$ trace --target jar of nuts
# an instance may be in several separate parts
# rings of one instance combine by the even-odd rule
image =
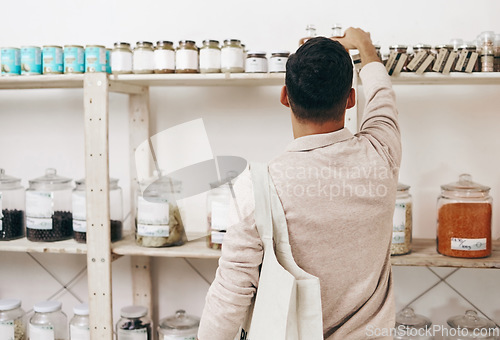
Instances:
[[[412,198],[409,192],[410,186],[399,183],[397,190],[395,209],[393,217],[393,234],[391,246],[391,255],[401,255],[409,253],[411,251],[412,233]]]

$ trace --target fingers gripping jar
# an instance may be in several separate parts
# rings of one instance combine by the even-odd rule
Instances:
[[[0,338],[4,339],[15,340],[26,340],[26,332],[25,313],[21,307],[21,301],[17,299],[4,299],[0,301]]]
[[[21,180],[7,175],[5,174],[4,169],[0,169],[0,241],[5,241],[20,238],[24,236],[25,222],[25,193],[24,188],[20,185]]]
[[[410,186],[399,183],[398,185],[395,208],[393,219],[393,234],[391,246],[391,255],[400,255],[407,254],[411,251],[412,233],[412,198],[409,192]]]
[[[30,318],[29,327],[30,340],[44,340],[48,339],[61,340],[68,340],[68,324],[66,315],[61,311],[62,303],[58,301],[43,301],[34,305],[34,310],[35,314]]]

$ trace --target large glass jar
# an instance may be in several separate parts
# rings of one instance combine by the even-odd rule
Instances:
[[[131,48],[129,43],[125,42],[116,42],[113,49],[111,53],[111,72],[114,74],[125,74],[132,73],[133,63],[133,56]]]
[[[394,337],[395,340],[432,340],[435,338],[428,335],[430,328],[431,330],[432,323],[429,319],[424,316],[416,314],[412,308],[406,306],[403,310],[396,314],[396,334]]]
[[[10,176],[6,175],[4,169],[0,169],[0,241],[5,240],[10,240],[23,237],[24,236],[25,222],[25,194],[24,189],[21,185],[21,180]]]
[[[389,47],[390,52],[389,57],[386,63],[386,69],[389,75],[394,76],[398,75],[401,71],[406,71],[406,67],[408,63],[407,58],[407,51],[408,47],[405,45],[393,45]]]
[[[189,40],[181,40],[176,50],[176,73],[198,73],[199,62],[198,49],[196,45],[195,41]]]
[[[481,68],[481,72],[494,72],[494,65],[495,51],[494,47],[495,35],[493,31],[485,31],[480,34],[478,40],[478,49],[480,54]]]
[[[437,227],[437,249],[439,253],[449,256],[467,258],[479,258],[489,256],[491,252],[492,199],[489,195],[490,188],[473,182],[470,174],[461,174],[458,182],[441,186],[441,193],[437,203],[438,212]]]
[[[299,44],[300,47],[302,45],[310,39],[316,36],[316,30],[315,25],[311,24],[310,24],[306,26],[306,36],[300,39]]]
[[[173,46],[173,42],[169,41],[157,41],[156,46],[154,52],[154,73],[162,74],[171,73],[175,73],[175,50]]]
[[[416,72],[417,74],[421,74],[424,72],[428,72],[432,70],[432,64],[434,60],[434,57],[431,51],[432,48],[431,45],[425,44],[417,44],[413,46],[413,54],[409,56],[407,69],[411,72]]]
[[[455,71],[470,73],[473,72],[479,72],[481,69],[479,55],[477,52],[477,48],[475,44],[467,43],[459,47],[458,59],[455,67]]]
[[[66,315],[61,311],[62,303],[58,301],[44,301],[35,304],[33,308],[35,313],[30,319],[29,324],[29,340],[44,340],[48,339],[61,340],[68,340],[68,321]]]
[[[73,311],[74,315],[70,321],[70,340],[90,340],[89,315],[89,307],[87,303],[84,303],[73,307]]]
[[[117,340],[152,340],[152,321],[147,317],[148,309],[142,306],[129,306],[121,308],[121,317],[116,325]]]
[[[26,332],[25,313],[21,307],[21,300],[15,299],[2,299],[0,302],[0,339],[19,340],[23,340],[27,339]]]
[[[145,247],[154,247],[175,246],[184,244],[187,240],[180,213],[176,201],[175,195],[181,193],[182,183],[179,181],[174,181],[170,178],[166,177],[162,177],[151,184],[148,187],[143,194],[138,193],[136,228],[136,240],[137,244]],[[146,185],[140,185],[145,188]]]
[[[82,243],[86,243],[87,222],[86,221],[86,188],[85,179],[82,179],[76,182],[76,186],[73,192],[72,199],[73,227],[73,236],[76,241]],[[118,185],[118,179],[110,178],[109,183],[110,209],[110,224],[111,242],[119,241],[122,237],[123,223],[122,190]]]
[[[221,184],[217,182],[218,183],[211,183],[211,190],[207,195],[207,209],[208,231],[208,235],[207,244],[209,248],[216,249],[221,249],[224,237],[229,225],[229,215],[231,206],[232,198],[230,183]]]
[[[479,317],[476,311],[472,310],[467,310],[464,315],[459,315],[452,317],[447,320],[448,328],[443,330],[445,340],[460,340],[471,339],[492,340],[496,340],[500,335],[498,327],[491,321],[485,318]]]
[[[225,73],[239,73],[244,72],[244,50],[241,44],[241,41],[236,39],[229,39],[224,41],[224,44],[221,50],[221,71]]]
[[[196,340],[200,319],[196,317],[189,315],[183,310],[178,310],[175,315],[160,320],[158,328],[158,340]]]
[[[140,74],[148,74],[153,73],[154,69],[154,58],[153,43],[146,41],[138,41],[134,49],[133,54],[133,73]]]
[[[410,186],[399,183],[397,188],[397,192],[394,215],[393,216],[393,234],[391,246],[391,255],[400,255],[409,253],[411,251],[412,233],[412,198],[409,192]]]
[[[39,241],[46,242],[64,240],[73,237],[72,214],[72,181],[71,179],[58,176],[55,169],[50,168],[46,170],[46,175],[29,181],[29,187],[26,192],[26,235],[29,241]]]
[[[199,65],[201,73],[217,73],[221,72],[221,51],[218,40],[204,40],[201,48],[199,52]]]

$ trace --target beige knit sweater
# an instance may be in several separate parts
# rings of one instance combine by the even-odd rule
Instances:
[[[322,296],[324,335],[327,340],[369,339],[394,326],[394,303],[390,259],[390,247],[392,231],[392,221],[401,155],[401,145],[395,98],[390,79],[382,63],[374,62],[363,67],[360,75],[367,104],[359,133],[354,135],[346,128],[332,133],[305,136],[292,141],[285,152],[269,164],[271,176],[283,205],[288,225],[292,252],[297,264],[306,271],[320,278]],[[241,219],[235,213],[231,217],[233,225],[226,234],[216,276],[208,292],[199,330],[199,340],[233,340],[245,315],[246,310],[258,286],[260,265],[262,261],[262,245],[253,219],[254,199],[250,174],[246,171],[238,179],[235,185],[236,199]]]

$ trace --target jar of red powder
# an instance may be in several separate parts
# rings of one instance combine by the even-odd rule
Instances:
[[[444,255],[465,258],[477,258],[486,257],[491,254],[491,233],[492,211],[492,199],[489,195],[490,187],[484,186],[473,182],[470,174],[461,174],[458,182],[441,186],[441,195],[438,199],[437,208],[438,208],[437,231],[437,251]]]

